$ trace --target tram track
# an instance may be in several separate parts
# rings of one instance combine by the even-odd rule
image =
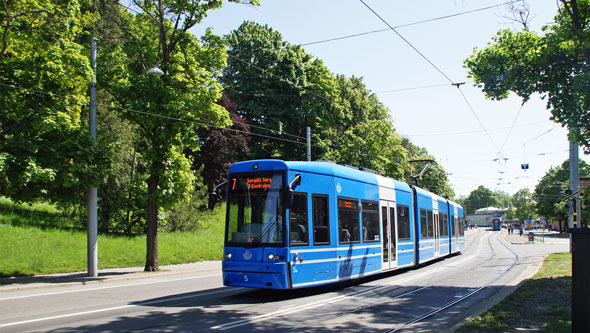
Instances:
[[[471,296],[479,292],[487,286],[497,281],[497,279],[490,282],[486,285],[471,291],[466,295],[440,306],[429,312],[414,318],[404,323],[402,328],[419,322],[454,305]],[[377,303],[366,305],[344,312],[334,313],[327,317],[325,312],[323,315],[323,320],[309,321],[304,325],[298,326],[280,332],[290,332],[304,329],[308,327],[320,325],[342,315],[351,314],[373,308],[383,304]],[[389,301],[400,299],[409,296],[413,295],[421,291],[431,288],[432,284],[429,282],[424,286],[405,291],[400,294],[390,297]],[[399,284],[405,282],[404,280],[408,280],[429,275],[433,276],[438,272],[446,269],[450,265],[444,265],[428,271],[413,277],[393,282]],[[448,280],[467,273],[459,272],[437,282]],[[486,239],[492,253],[490,257],[495,256],[495,252],[490,241],[489,235]],[[452,266],[459,262],[463,263],[472,259],[472,255],[453,263]],[[378,292],[385,287],[382,286],[373,290],[361,292],[364,294],[371,292]],[[398,287],[384,291],[387,293],[393,292],[406,287]],[[473,246],[474,238],[471,241],[469,246]],[[397,330],[388,330],[385,332],[393,332]],[[509,270],[517,264],[513,263]],[[480,252],[478,247],[474,252]],[[385,286],[390,286],[394,283],[389,283]],[[353,296],[358,296],[358,294],[354,294]]]
[[[481,292],[491,285],[498,281],[504,274],[515,268],[519,261],[519,255],[503,242],[498,242],[507,249],[514,255],[514,259],[509,268],[497,276],[496,278],[477,288],[470,288],[468,293],[439,306],[427,312],[414,317],[406,321],[397,327],[385,330],[384,332],[397,332],[401,330],[406,329],[456,305],[469,298]],[[325,314],[322,320],[308,322],[304,325],[294,327],[281,332],[290,332],[299,330],[303,330],[308,327],[318,326],[335,318],[342,315],[351,314],[363,311],[382,305],[383,304],[375,303],[352,309],[343,313],[333,313],[327,319]],[[389,298],[389,301],[396,300],[416,294],[421,291],[431,288],[432,284],[429,282],[424,286],[410,290]],[[437,281],[438,283],[453,279],[472,272],[477,268],[474,268],[466,272],[462,271],[448,276],[442,280]],[[491,241],[491,237],[487,236],[486,240],[490,251],[489,259],[495,257],[498,253]],[[436,271],[429,271],[422,276],[433,275],[439,270],[448,266],[448,265],[437,267]],[[474,238],[470,244],[471,248],[476,239]],[[391,292],[399,288],[387,290]],[[480,252],[479,248],[473,252]],[[472,258],[465,258],[466,262]],[[498,241],[502,235],[498,235]],[[373,290],[374,293],[379,290]]]
[[[481,292],[502,278],[504,274],[508,273],[516,267],[520,260],[520,256],[512,249],[507,245],[505,241],[500,240],[502,235],[500,233],[497,237],[500,244],[508,250],[514,255],[514,259],[510,267],[500,274],[494,279],[464,295],[454,300],[440,306],[430,311],[405,322],[399,327],[394,328],[383,331],[384,333],[397,332],[403,329],[406,329],[427,319],[462,302],[463,301]],[[496,250],[492,245],[490,240],[491,236],[486,239],[492,253],[491,257],[496,256]],[[473,269],[466,273],[475,271]],[[452,278],[448,277],[445,280]]]
[[[475,244],[476,238],[471,241],[470,247],[477,246],[472,253],[456,261],[431,268],[412,276],[393,281],[365,290],[319,300],[306,304],[282,309],[268,313],[210,327],[213,330],[232,330],[266,320],[276,320],[280,317],[286,317],[324,307],[340,302],[354,300],[359,298],[368,299],[367,296],[372,294],[378,297],[387,297],[388,302],[414,297],[421,292],[433,287],[432,280],[422,286],[415,288],[400,285],[410,281],[435,275],[456,266],[462,265],[476,257],[481,253],[480,244],[485,244],[490,248],[489,256],[484,256],[481,260],[486,261],[499,255],[497,248],[492,243],[492,237],[484,235],[480,236],[487,239],[482,242]],[[499,239],[502,235],[498,235],[497,239],[514,257],[508,268],[500,273],[493,279],[478,287],[469,288],[467,293],[433,308],[427,312],[416,315],[393,328],[389,328],[383,332],[394,332],[411,327],[439,313],[448,309],[481,292],[498,281],[503,275],[512,270],[518,265],[520,259],[517,253]],[[329,314],[324,312],[320,320],[306,320],[302,325],[292,326],[280,332],[291,332],[313,327],[323,326],[322,324],[346,315],[362,312],[384,304],[376,302],[344,311],[334,311]],[[459,271],[434,282],[438,284],[448,280],[456,279],[467,274],[473,273],[478,267],[465,271]],[[398,295],[387,296],[393,293]]]

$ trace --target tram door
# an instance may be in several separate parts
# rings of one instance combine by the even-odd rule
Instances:
[[[383,232],[383,270],[397,268],[397,227],[395,209],[395,202],[387,201],[382,200],[381,203],[382,228]]]
[[[440,228],[439,223],[440,223],[439,219],[439,215],[437,210],[435,210],[434,212],[433,210],[434,226],[434,235],[435,239],[434,241],[435,253],[435,257],[441,256],[440,255]]]

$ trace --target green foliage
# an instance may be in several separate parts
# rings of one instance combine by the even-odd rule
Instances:
[[[209,11],[221,7],[222,1],[209,1],[159,0],[134,2],[141,10],[141,14],[133,15],[116,4],[105,4],[103,19],[113,23],[103,25],[105,36],[115,27],[124,36],[122,40],[104,40],[103,53],[99,56],[100,62],[106,65],[104,71],[99,73],[99,81],[104,83],[103,87],[111,96],[114,104],[120,108],[120,117],[136,125],[138,129],[138,150],[145,168],[146,198],[147,253],[146,270],[158,270],[158,248],[157,241],[158,219],[162,208],[170,208],[189,197],[194,189],[196,177],[192,169],[192,157],[185,154],[186,150],[197,151],[199,147],[197,132],[203,123],[223,127],[231,124],[227,110],[215,103],[221,96],[221,85],[216,81],[226,63],[226,48],[222,39],[208,30],[200,40],[187,31],[201,21]],[[156,64],[164,72],[161,77],[148,76],[147,71]]]
[[[568,218],[568,210],[564,207],[568,200],[560,193],[569,187],[569,160],[566,160],[558,167],[550,169],[541,179],[535,188],[533,198],[536,202],[536,210],[539,215],[555,221],[566,221]],[[585,212],[590,205],[590,197],[583,195],[582,200],[583,211],[582,212],[582,219],[587,223],[589,218],[590,210],[586,215]],[[590,175],[590,166],[582,160],[579,160],[580,176]]]
[[[92,145],[92,140],[86,129],[82,127],[81,117],[83,106],[88,103],[87,88],[92,76],[87,50],[78,42],[86,37],[82,30],[93,24],[96,17],[80,8],[86,1],[75,1],[28,0],[24,1],[6,1],[0,16],[0,33],[3,37],[0,52],[0,110],[0,179],[0,192],[20,201],[31,201],[37,198],[47,198],[61,202],[77,202],[90,185],[96,182],[96,176],[108,162],[99,150],[104,148],[100,142],[96,151]]]
[[[228,66],[223,71],[222,82],[229,98],[236,106],[236,113],[248,123],[268,130],[276,136],[286,133],[305,138],[307,126],[311,127],[313,144],[312,155],[315,160],[330,160],[339,163],[372,169],[399,179],[403,174],[403,165],[394,161],[405,156],[400,137],[396,134],[386,107],[366,87],[360,78],[347,78],[341,75],[335,76],[319,60],[315,59],[301,48],[283,41],[281,34],[268,27],[251,22],[244,22],[240,27],[225,37],[229,50]],[[303,142],[294,143],[294,137],[285,137],[285,142],[251,135],[248,144],[251,149],[250,158],[278,158],[288,160],[304,160],[306,155],[306,148]],[[251,128],[253,132],[260,129]]]
[[[516,218],[522,221],[529,220],[534,212],[535,204],[531,191],[526,188],[518,191],[512,196],[511,200],[513,207],[510,218]]]
[[[590,45],[588,37],[590,33],[590,2],[586,0],[560,1],[558,14],[553,25],[544,27],[542,36],[530,31],[515,32],[508,30],[499,31],[485,49],[475,50],[473,55],[465,60],[465,64],[474,80],[476,86],[480,87],[490,99],[505,99],[511,90],[526,101],[534,94],[538,93],[547,100],[547,109],[551,110],[552,120],[570,128],[578,141],[584,146],[586,151],[590,151],[590,97],[588,93],[590,85],[590,74],[587,67],[590,62]]]
[[[464,207],[468,214],[473,214],[477,209],[494,206],[498,206],[498,200],[495,194],[489,189],[482,185],[481,184],[478,188],[471,192],[465,200]]]

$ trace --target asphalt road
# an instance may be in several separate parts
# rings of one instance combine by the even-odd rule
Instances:
[[[296,332],[354,331],[370,332],[401,331],[450,331],[465,319],[486,309],[514,290],[519,282],[535,273],[548,253],[569,251],[569,240],[547,234],[543,243],[538,236],[534,244],[524,243],[524,238],[481,229],[467,233],[466,249],[460,254],[416,269],[404,270],[375,278],[363,279],[360,283],[289,291],[281,291],[222,287],[219,267],[199,271],[185,270],[179,273],[173,270],[160,274],[134,274],[134,279],[106,278],[100,283],[89,283],[85,280],[49,279],[29,285],[20,283],[16,289],[6,285],[0,288],[0,332],[140,331],[226,331],[243,332],[247,331]]]

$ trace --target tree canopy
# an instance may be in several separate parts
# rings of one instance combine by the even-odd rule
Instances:
[[[568,216],[568,211],[565,207],[568,199],[562,195],[561,192],[569,187],[569,160],[565,160],[559,167],[551,168],[541,179],[535,188],[533,196],[536,203],[535,205],[537,214],[541,216],[549,219],[558,221],[567,220]],[[580,176],[590,175],[590,165],[580,159]],[[583,202],[586,209],[590,204],[589,199],[583,196]],[[586,219],[590,217],[582,212],[582,218]]]
[[[525,188],[518,191],[511,197],[512,207],[509,211],[507,215],[510,219],[515,218],[521,221],[529,220],[534,216],[535,208],[535,203],[532,194],[530,190]]]
[[[81,119],[83,108],[88,101],[87,88],[92,76],[88,53],[79,41],[89,40],[83,31],[97,19],[93,14],[82,10],[86,2],[74,0],[59,2],[47,0],[30,0],[26,1],[5,1],[0,14],[0,33],[2,37],[0,51],[0,148],[0,193],[17,200],[28,201],[43,198],[59,202],[79,202],[81,193],[96,181],[97,173],[106,162],[93,148],[91,138]]]
[[[494,206],[498,206],[498,200],[496,196],[493,191],[482,185],[480,185],[477,189],[473,190],[465,200],[464,203],[464,208],[468,214],[473,214],[477,209]]]
[[[584,146],[585,151],[590,151],[590,76],[589,68],[590,62],[590,0],[559,0],[559,10],[552,25],[544,26],[542,35],[526,30],[517,32],[510,30],[500,30],[485,49],[475,51],[465,62],[470,77],[474,78],[474,85],[481,88],[487,97],[498,100],[508,98],[509,92],[513,92],[527,101],[534,94],[539,94],[547,100],[547,109],[551,111],[551,119],[571,129],[576,140]]]
[[[112,96],[114,105],[120,107],[118,115],[138,126],[141,151],[147,170],[147,247],[146,270],[159,270],[157,236],[159,207],[171,207],[185,198],[189,198],[194,188],[195,174],[191,169],[190,155],[184,154],[185,149],[199,150],[197,130],[208,125],[224,127],[231,124],[227,111],[215,102],[221,98],[221,86],[217,80],[226,64],[226,49],[223,40],[208,30],[200,40],[187,31],[201,21],[208,11],[221,7],[223,1],[192,1],[176,0],[141,1],[137,0],[132,2],[141,11],[135,15],[115,3],[103,18],[112,20],[122,36],[122,40],[110,43],[106,42],[99,57],[101,62],[108,65],[99,72],[99,81],[104,89]],[[163,73],[157,78],[146,73],[156,64]]]

